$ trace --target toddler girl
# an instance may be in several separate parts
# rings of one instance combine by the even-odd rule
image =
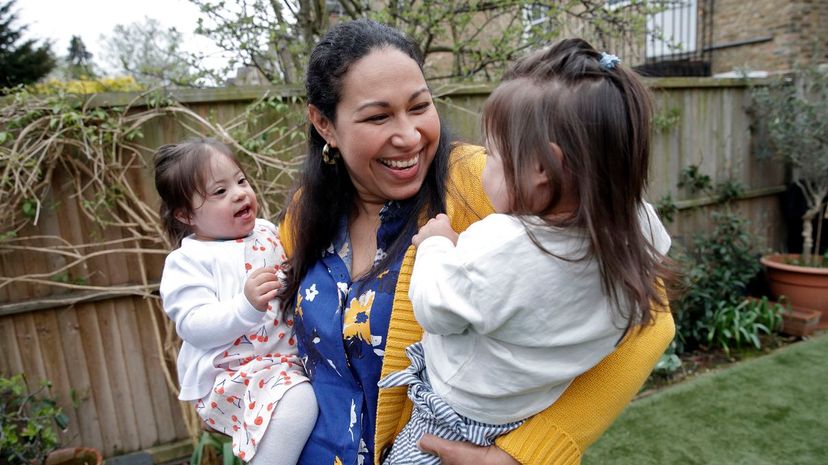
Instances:
[[[278,277],[285,255],[274,224],[257,218],[257,199],[236,157],[224,144],[209,139],[161,146],[155,156],[155,184],[161,199],[161,218],[166,232],[176,247],[166,259],[160,286],[164,310],[175,323],[177,333],[183,341],[177,363],[180,386],[180,399],[193,402],[200,417],[212,428],[232,437],[234,454],[243,460],[266,465],[295,464],[315,422],[317,413],[316,401],[297,354],[293,332],[293,317],[282,310],[277,295],[281,286]]]
[[[513,65],[486,103],[482,116],[488,156],[482,176],[483,187],[496,212],[457,235],[445,214],[429,220],[412,239],[417,251],[409,293],[416,317],[426,334],[406,351],[413,365],[380,381],[380,387],[408,385],[408,394],[415,406],[411,418],[397,438],[385,464],[438,464],[440,458],[421,452],[415,443],[426,433],[485,446],[556,401],[572,381],[611,353],[627,332],[652,321],[658,306],[666,304],[659,281],[669,275],[663,261],[671,241],[651,206],[642,199],[647,182],[651,109],[649,94],[641,82],[612,55],[599,53],[583,40],[569,39],[528,56]]]

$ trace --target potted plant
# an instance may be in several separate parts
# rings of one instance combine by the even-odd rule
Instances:
[[[785,161],[792,169],[794,182],[804,196],[807,208],[802,218],[802,230],[803,242],[801,254],[773,254],[762,257],[761,262],[765,266],[771,291],[776,297],[784,295],[792,305],[821,311],[823,323],[828,321],[828,256],[819,255],[821,232],[826,215],[826,197],[828,193],[828,71],[816,66],[809,66],[777,80],[766,87],[756,88],[752,92],[757,125],[766,138],[773,155]]]
[[[103,462],[101,455],[97,450],[88,448],[60,448],[62,434],[64,434],[68,425],[68,418],[62,411],[54,399],[49,396],[50,383],[44,382],[35,392],[30,392],[23,375],[18,374],[8,378],[0,376],[0,463],[12,465],[57,465],[61,464],[82,465],[99,465]]]

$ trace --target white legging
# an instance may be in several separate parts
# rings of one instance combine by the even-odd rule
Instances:
[[[302,450],[313,428],[317,418],[318,410],[315,396],[309,382],[304,382],[293,387],[287,391],[277,404],[265,433],[256,449],[256,453],[249,463],[251,465],[296,465]]]

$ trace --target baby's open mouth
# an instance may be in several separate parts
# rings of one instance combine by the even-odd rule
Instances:
[[[234,217],[240,217],[245,215],[251,211],[251,210],[250,206],[247,206],[235,213]]]

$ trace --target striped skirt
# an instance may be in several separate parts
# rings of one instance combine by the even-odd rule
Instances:
[[[440,465],[440,458],[423,452],[417,448],[417,441],[426,433],[450,440],[470,442],[480,446],[491,446],[497,437],[513,430],[520,426],[523,421],[497,425],[478,422],[460,415],[432,390],[426,370],[423,346],[418,342],[407,347],[406,352],[411,364],[408,368],[391,374],[381,380],[378,384],[380,388],[408,385],[408,397],[413,401],[413,410],[410,420],[396,438],[388,457],[383,461],[383,465],[401,465],[405,464],[428,465]]]

